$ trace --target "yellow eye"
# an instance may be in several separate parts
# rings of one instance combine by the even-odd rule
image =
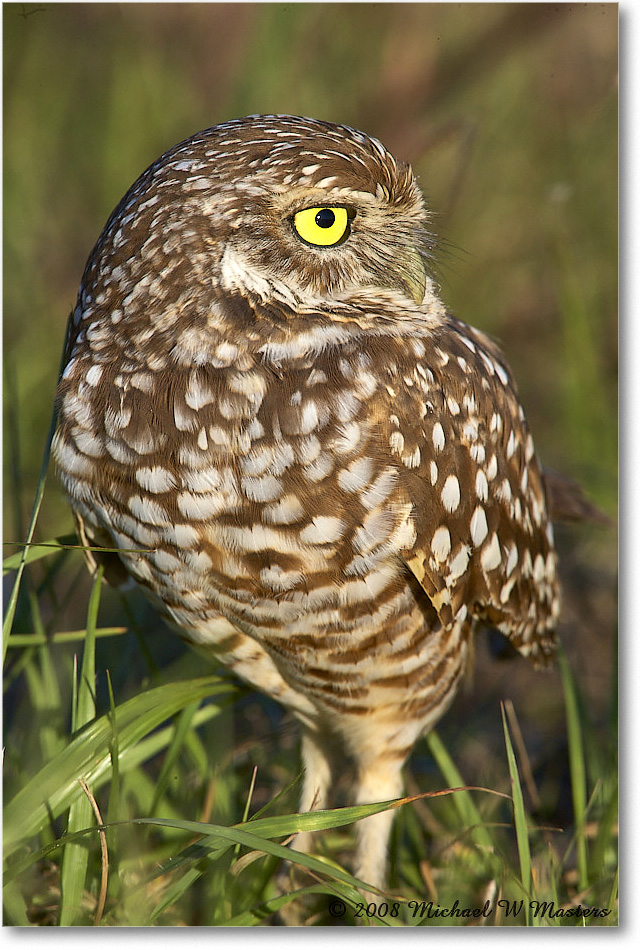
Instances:
[[[350,215],[347,208],[342,207],[313,207],[298,212],[294,215],[293,222],[294,228],[298,236],[309,245],[328,247],[337,245],[346,237],[349,231],[349,219]]]

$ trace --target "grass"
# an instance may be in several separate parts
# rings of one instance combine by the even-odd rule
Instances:
[[[543,462],[580,479],[588,494],[612,516],[617,512],[617,13],[610,5],[298,4],[198,5],[4,5],[4,406],[6,597],[4,633],[5,853],[4,922],[29,925],[260,925],[295,909],[311,923],[429,926],[458,925],[609,926],[617,922],[617,724],[616,531],[583,526],[556,530],[564,590],[560,664],[552,674],[532,673],[525,662],[495,660],[480,633],[475,678],[434,733],[417,746],[407,769],[408,801],[398,806],[391,849],[391,895],[356,913],[357,884],[348,872],[352,821],[369,808],[297,816],[300,764],[292,719],[182,647],[136,594],[127,599],[90,582],[70,528],[69,510],[43,462],[62,337],[85,259],[109,212],[143,167],[184,136],[235,115],[278,110],[347,122],[375,134],[413,166],[435,212],[435,267],[447,304],[457,315],[499,338],[513,368]],[[275,881],[288,835],[308,825],[319,830],[315,857],[285,856],[302,869],[286,894]],[[552,916],[529,902],[552,902],[552,909],[603,908],[606,917]],[[442,917],[456,905],[489,915]],[[337,900],[353,909],[332,919]]]
[[[9,637],[9,689],[22,688],[22,712],[30,711],[29,748],[15,744],[8,746],[4,822],[6,924],[117,925],[190,924],[229,926],[258,926],[293,902],[311,923],[328,923],[339,899],[347,909],[342,920],[378,926],[462,925],[471,923],[541,926],[614,925],[617,921],[617,772],[602,770],[596,781],[586,773],[587,748],[594,742],[566,658],[560,657],[568,727],[568,751],[575,822],[568,828],[551,828],[529,811],[514,745],[522,741],[517,720],[502,710],[506,760],[493,788],[470,787],[435,732],[426,741],[437,766],[432,790],[399,803],[393,850],[393,877],[390,895],[373,895],[367,904],[354,877],[344,868],[348,824],[391,804],[334,809],[305,816],[290,811],[298,768],[295,750],[284,762],[292,781],[256,810],[250,789],[244,786],[230,761],[216,768],[213,786],[210,762],[199,735],[204,726],[220,725],[239,702],[242,689],[219,675],[179,678],[171,667],[124,701],[111,690],[109,672],[97,661],[98,640],[121,636],[99,628],[100,580],[91,589],[80,664],[60,660],[68,638],[46,639],[36,599],[29,598],[35,633]],[[283,845],[293,833],[307,829],[325,832],[321,852],[313,856],[294,853]],[[310,876],[286,894],[278,889],[274,875],[282,860],[306,870]],[[226,823],[209,820],[212,788],[236,819]],[[42,546],[36,565],[55,571],[55,546]],[[97,685],[109,685],[104,711],[99,708]],[[578,908],[605,914],[598,918],[575,916]],[[531,775],[527,760],[520,771]]]

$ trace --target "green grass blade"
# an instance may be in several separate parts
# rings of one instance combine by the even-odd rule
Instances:
[[[28,548],[32,542],[43,497],[53,438],[57,422],[57,405],[55,402],[46,442],[30,521],[25,542],[25,546],[21,552],[16,574],[7,606],[3,627],[3,663],[6,658],[6,653],[17,606],[22,577],[26,563]],[[60,359],[59,377],[62,370],[64,355],[66,348],[66,339]]]
[[[191,726],[193,718],[199,707],[199,703],[195,702],[186,707],[180,714],[174,728],[174,735],[166,753],[162,768],[156,782],[156,787],[153,799],[148,814],[153,815],[159,802],[164,794],[170,780],[173,769],[184,743],[185,737]]]
[[[581,891],[588,887],[588,862],[586,829],[587,791],[585,763],[581,721],[578,698],[570,667],[564,653],[559,651],[559,664],[565,701],[573,809],[576,828],[576,839],[579,886]]]
[[[94,791],[109,778],[111,755],[110,750],[113,734],[113,726],[109,715],[104,715],[88,725],[51,761],[38,772],[4,808],[4,831],[5,853],[9,854],[23,841],[37,834],[83,794],[76,779],[81,774]],[[191,703],[211,696],[226,697],[235,692],[234,686],[214,675],[194,680],[165,684],[134,697],[117,707],[115,714],[118,732],[122,769],[122,757],[155,728]]]
[[[473,841],[481,847],[490,853],[494,852],[494,842],[470,793],[464,789],[453,793],[453,801],[462,821],[470,831]],[[452,759],[435,731],[431,731],[426,738],[426,742],[430,751],[447,783],[453,788],[463,788],[466,784]]]
[[[49,541],[31,544],[16,542],[21,544],[24,549],[3,559],[3,575],[19,568],[21,564],[26,565],[53,554],[59,551],[79,547],[77,538],[75,534],[69,534]],[[13,542],[4,542],[8,545]]]
[[[501,711],[512,792],[514,821],[517,840],[522,886],[528,902],[530,901],[532,889],[532,866],[527,821],[516,759],[511,740],[505,710],[502,703]],[[532,924],[532,915],[529,907],[526,907],[527,924]]]
[[[22,649],[47,645],[80,642],[84,641],[86,634],[86,629],[70,631],[58,632],[48,636],[38,631],[32,634],[19,634],[11,633],[8,648],[18,648]],[[95,634],[96,639],[123,635],[128,632],[128,627],[107,627],[96,629]]]
[[[93,583],[89,602],[87,624],[82,663],[75,707],[72,711],[72,734],[95,718],[95,635],[103,572],[100,567]],[[63,852],[61,876],[61,898],[59,918],[59,926],[73,925],[79,916],[81,908],[89,857],[88,842],[68,843]],[[92,806],[84,794],[71,804],[67,824],[67,833],[71,834],[88,826],[92,820]]]
[[[3,885],[3,926],[30,926],[27,910],[27,905],[18,885],[14,880]]]
[[[236,844],[298,864],[318,874],[342,881],[356,889],[356,901],[361,899],[358,895],[358,888],[363,887],[367,882],[360,881],[340,868],[317,857],[305,853],[299,852],[270,840],[275,835],[272,829],[262,828],[263,834],[256,834],[254,822],[229,827],[192,821],[154,818],[147,819],[132,819],[130,823],[175,828],[193,834],[203,834],[204,838],[197,846],[200,850],[199,859],[206,855],[208,851],[223,848],[231,848]],[[341,814],[337,817],[337,813],[351,812],[353,821],[357,817],[364,817],[392,807],[389,802],[375,805],[355,806],[351,808],[329,810],[324,813],[322,827],[337,827],[348,822],[347,815]],[[281,816],[289,820],[289,834],[307,823],[309,828],[313,826],[312,820],[317,813],[302,815]]]

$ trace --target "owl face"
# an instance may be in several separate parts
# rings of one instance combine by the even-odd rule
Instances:
[[[180,271],[181,286],[216,286],[225,294],[284,302],[300,312],[301,303],[318,305],[377,291],[402,295],[410,306],[424,300],[429,246],[424,202],[409,167],[398,162],[379,142],[355,130],[310,119],[282,116],[255,116],[229,122],[199,134],[166,153],[137,181],[114,214],[117,222],[107,228],[97,255],[103,283],[114,267],[114,248],[122,250],[122,268],[131,269],[138,257],[153,264],[166,294]],[[183,280],[185,268],[190,270],[189,281]]]

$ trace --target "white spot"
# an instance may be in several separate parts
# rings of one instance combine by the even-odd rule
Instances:
[[[512,457],[514,453],[516,445],[515,434],[513,430],[511,430],[507,445],[506,451],[506,455],[509,460]]]
[[[529,480],[529,476],[528,469],[524,468],[520,482],[520,485],[522,493],[526,494]]]
[[[319,418],[316,403],[312,400],[308,400],[303,406],[300,417],[299,430],[301,434],[306,435],[313,431],[318,426]]]
[[[470,555],[470,549],[467,545],[462,544],[454,557],[449,562],[450,572],[447,578],[447,583],[451,583],[463,575],[468,567]]]
[[[475,483],[476,496],[482,501],[486,501],[488,498],[488,484],[487,479],[483,471],[480,468],[477,472]]]
[[[445,446],[445,437],[443,427],[438,421],[433,427],[432,436],[433,445],[436,451],[441,451]]]
[[[202,427],[199,432],[198,436],[197,441],[198,446],[203,450],[207,450],[208,446],[207,434],[205,428]]]
[[[176,427],[179,431],[191,432],[195,431],[198,426],[198,417],[192,412],[185,412],[183,406],[176,401],[173,408],[174,420]]]
[[[338,434],[336,438],[332,440],[331,446],[337,452],[341,454],[347,454],[355,449],[359,444],[361,437],[361,432],[359,424],[353,421],[353,422],[341,425],[338,429]]]
[[[448,397],[447,401],[447,405],[452,415],[457,416],[460,412],[460,407],[458,402],[452,397]]]
[[[533,498],[531,502],[531,509],[534,521],[537,526],[541,526],[543,519],[544,515],[544,511],[543,504],[541,500],[537,498]]]
[[[75,367],[77,363],[77,358],[72,358],[67,364],[63,373],[62,378],[66,379],[70,378],[73,374]]]
[[[241,488],[250,500],[262,503],[274,501],[279,498],[282,493],[282,484],[280,480],[271,475],[266,475],[258,477],[246,477],[241,479]]]
[[[262,570],[259,575],[261,582],[272,590],[277,591],[283,591],[290,590],[298,585],[303,579],[301,572],[295,571],[285,571],[280,565],[273,565]]]
[[[437,561],[444,561],[447,557],[451,549],[451,540],[450,533],[447,527],[441,526],[434,533],[431,543],[431,549]]]
[[[108,438],[105,443],[105,447],[110,455],[117,461],[123,464],[128,465],[136,461],[136,455],[120,442]],[[72,434],[76,435],[72,430]]]
[[[327,383],[327,377],[325,373],[321,370],[313,369],[310,373],[306,382],[306,387],[312,387],[315,385],[321,385]]]
[[[389,440],[389,444],[392,451],[396,454],[401,455],[404,449],[405,441],[403,436],[400,431],[395,431],[390,435]]]
[[[102,376],[103,372],[103,367],[98,365],[92,365],[86,374],[86,381],[90,386],[94,387],[98,385]]]
[[[472,340],[461,333],[460,337],[461,341],[466,345],[473,354],[476,352],[476,347]]]
[[[169,520],[167,513],[163,507],[155,502],[137,495],[132,495],[128,501],[128,506],[133,515],[145,523],[161,526],[168,524]]]
[[[500,593],[500,603],[504,604],[507,603],[513,588],[517,580],[517,576],[510,577],[502,587]]]
[[[365,371],[361,371],[356,378],[356,384],[360,391],[361,395],[367,399],[373,396],[377,389],[378,383],[377,378],[371,373]]]
[[[104,421],[107,434],[113,437],[118,437],[120,431],[128,426],[132,417],[132,410],[131,406],[126,406],[115,412],[110,406],[105,410]]]
[[[487,572],[492,571],[500,565],[502,560],[500,547],[497,534],[493,533],[491,539],[485,546],[481,555],[481,565],[483,570]]]
[[[509,503],[512,497],[512,492],[509,480],[505,478],[497,489],[495,493],[498,500],[505,504]]]
[[[492,377],[494,374],[494,364],[483,350],[479,352],[488,372]]]
[[[339,486],[344,490],[350,492],[356,492],[362,490],[371,480],[374,464],[371,458],[365,457],[359,459],[353,460],[346,469],[339,472],[338,477]]]
[[[534,443],[531,434],[529,433],[526,440],[525,447],[525,456],[527,465],[531,460],[534,454]]]
[[[430,477],[431,485],[434,486],[438,479],[438,468],[434,460],[431,459],[429,469],[430,467]]]
[[[136,372],[131,375],[130,380],[132,386],[142,392],[149,393],[153,390],[155,380],[153,375],[151,373],[141,372]]]
[[[198,532],[190,525],[184,524],[171,524],[163,533],[165,540],[175,543],[179,548],[187,548],[195,546],[199,540]]]
[[[518,564],[518,552],[516,544],[513,542],[507,550],[506,575],[510,576]]]
[[[508,377],[503,367],[498,363],[494,364],[495,371],[497,375],[503,384],[506,385],[508,381]]]
[[[470,524],[471,538],[474,546],[479,547],[487,536],[488,532],[488,527],[485,512],[483,508],[478,506],[473,513]]]
[[[494,480],[497,475],[498,470],[497,459],[496,455],[493,454],[489,462],[486,471],[488,480]]]
[[[176,486],[176,481],[171,472],[159,466],[152,467],[142,467],[135,469],[135,476],[136,480],[141,487],[147,491],[154,493],[162,493],[167,491]]]
[[[394,527],[394,514],[388,510],[374,510],[365,517],[362,525],[357,528],[353,540],[353,547],[362,554],[368,553],[388,539]]]
[[[224,366],[228,366],[235,360],[238,355],[238,347],[233,344],[224,342],[219,344],[216,348],[214,352],[216,359],[215,365]]]
[[[217,469],[211,467],[194,471],[186,470],[182,471],[182,487],[191,491],[198,492],[207,493],[219,487],[221,483],[221,472]]]
[[[276,524],[290,524],[302,518],[304,513],[304,509],[300,501],[296,495],[289,493],[281,498],[276,504],[267,506],[263,509],[262,516],[264,520]]]
[[[462,624],[466,619],[468,615],[468,608],[464,603],[459,609],[455,615],[455,619],[458,623]]]
[[[69,443],[63,442],[57,433],[54,445],[54,452],[57,463],[62,470],[67,474],[72,474],[78,476],[86,476],[93,473],[94,467],[92,463],[82,455],[76,452]]]
[[[169,552],[162,550],[155,550],[150,555],[150,559],[157,569],[165,573],[174,573],[183,567],[181,561]]]
[[[334,409],[337,419],[342,422],[348,422],[358,414],[361,404],[359,400],[355,394],[348,390],[342,390],[338,395],[334,403]]]
[[[200,377],[199,373],[193,370],[190,374],[188,385],[185,394],[185,401],[188,406],[194,410],[198,410],[215,401],[215,395]]]
[[[104,455],[105,445],[91,433],[77,426],[72,429],[72,437],[78,449],[85,455],[97,458]]]
[[[467,441],[474,442],[478,437],[478,424],[477,420],[473,418],[469,418],[462,427],[462,435]]]
[[[340,518],[332,516],[318,516],[307,526],[300,533],[301,542],[312,544],[322,544],[331,543],[340,539],[343,533],[344,523]]]
[[[419,446],[416,446],[413,452],[402,455],[402,461],[406,467],[411,469],[416,468],[420,465],[421,461],[421,455],[420,451]]]
[[[536,582],[541,583],[544,579],[546,571],[545,570],[545,563],[543,558],[541,554],[538,554],[535,559],[533,567],[533,577]]]
[[[266,390],[266,385],[265,378],[261,374],[253,372],[245,372],[241,373],[235,373],[228,378],[228,386],[231,391],[245,396],[256,406],[260,405]]]
[[[478,443],[476,443],[470,446],[469,451],[471,457],[476,463],[480,465],[484,463],[486,454],[484,446]]]
[[[231,440],[230,433],[220,426],[209,426],[209,435],[215,445],[227,447],[231,446]]]
[[[178,509],[183,516],[188,519],[203,520],[207,520],[219,513],[226,508],[226,498],[224,494],[215,493],[207,494],[199,494],[187,492],[180,492],[176,498]]]
[[[388,467],[377,477],[370,487],[366,489],[360,498],[361,504],[367,509],[372,509],[385,503],[395,486],[397,479],[397,473],[393,468]]]
[[[452,474],[447,477],[441,493],[442,503],[445,509],[450,512],[454,512],[459,506],[461,495],[459,481],[456,475]]]
[[[329,453],[323,452],[319,456],[313,463],[304,467],[303,472],[306,479],[314,483],[318,483],[327,477],[334,470],[334,462],[332,457]]]
[[[556,575],[556,559],[555,555],[552,551],[547,555],[546,564],[546,577],[551,584],[554,580]]]
[[[255,417],[250,420],[244,432],[251,441],[262,438],[265,433],[264,427],[256,417]]]

